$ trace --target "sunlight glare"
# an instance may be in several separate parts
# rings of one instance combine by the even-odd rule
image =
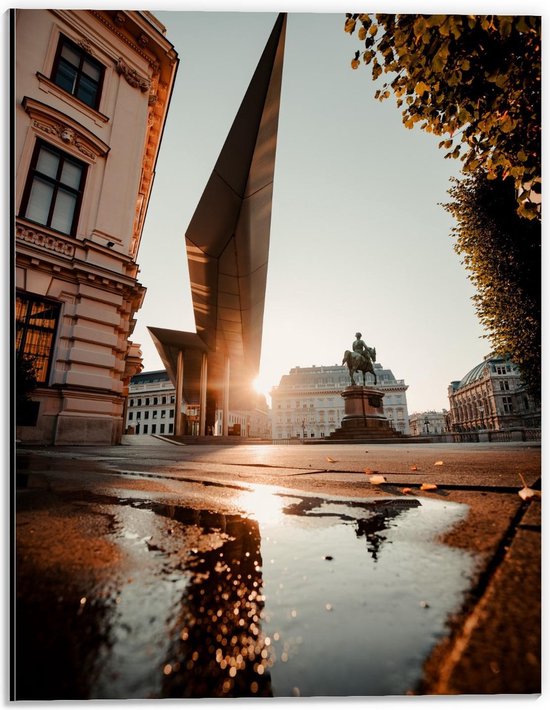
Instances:
[[[255,490],[244,492],[239,498],[239,503],[249,515],[261,523],[267,523],[271,524],[280,522],[283,518],[283,512],[284,500],[273,492],[270,488],[256,488]]]

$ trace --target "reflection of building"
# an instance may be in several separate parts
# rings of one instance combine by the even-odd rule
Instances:
[[[149,12],[108,10],[31,10],[15,10],[15,168],[16,320],[17,352],[33,357],[39,385],[32,398],[40,404],[37,425],[20,427],[18,439],[46,443],[113,443],[119,441],[123,427],[123,411],[129,378],[141,368],[140,348],[129,340],[145,290],[139,281],[136,260],[153,181],[154,171],[178,61],[174,48],[165,36],[165,29]]]
[[[272,389],[272,435],[274,439],[299,438],[323,438],[339,427],[344,413],[344,401],[340,394],[350,383],[347,367],[334,365],[328,366],[296,367],[281,378],[280,384]],[[385,393],[383,401],[384,413],[395,430],[405,434],[409,433],[406,391],[408,387],[403,380],[397,380],[391,371],[376,362],[377,388]],[[367,374],[367,385],[373,385],[374,381],[371,374]]]
[[[463,432],[487,429],[492,430],[510,429],[516,427],[540,427],[540,411],[526,390],[521,380],[519,370],[509,359],[488,355],[484,361],[472,369],[459,381],[452,382],[448,389],[450,408],[450,425],[453,431]]]
[[[424,436],[432,434],[440,434],[447,431],[447,421],[448,413],[446,409],[440,412],[433,411],[415,412],[409,416],[410,435],[414,436]]]
[[[137,374],[130,381],[125,427],[126,431],[133,434],[175,434],[175,411],[176,403],[175,389],[165,369]],[[245,410],[229,411],[229,435],[258,438],[271,438],[271,425],[268,407],[264,396],[251,391]],[[200,404],[183,402],[182,407],[183,430],[186,435],[199,436]],[[221,435],[223,431],[222,421],[223,413],[217,409],[216,414],[214,435]]]

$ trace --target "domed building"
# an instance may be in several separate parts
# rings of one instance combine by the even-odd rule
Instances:
[[[448,392],[450,406],[449,419],[450,430],[457,432],[464,432],[484,430],[507,430],[515,428],[540,428],[540,409],[529,394],[522,381],[518,367],[509,359],[491,354],[467,373],[461,380],[451,382]]]

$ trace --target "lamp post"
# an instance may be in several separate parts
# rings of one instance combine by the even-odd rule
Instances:
[[[426,434],[429,434],[429,419],[426,417],[424,421]]]
[[[303,438],[305,438],[305,419],[303,419],[302,422],[302,426]]]

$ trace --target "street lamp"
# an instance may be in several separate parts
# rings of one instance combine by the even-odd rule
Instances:
[[[424,422],[425,426],[425,430],[428,435],[429,432],[429,419],[427,418],[425,418]]]
[[[303,438],[305,438],[305,419],[303,419],[302,422],[302,428],[303,434]]]

